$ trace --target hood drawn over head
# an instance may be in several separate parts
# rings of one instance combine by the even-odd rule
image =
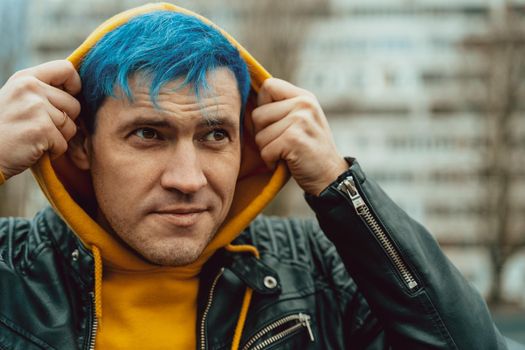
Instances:
[[[240,45],[230,35],[207,19],[188,10],[166,3],[155,3],[146,5],[123,12],[109,19],[101,25],[67,58],[78,70],[83,58],[102,37],[137,16],[156,11],[168,11],[181,13],[193,16],[219,30],[238,50],[247,65],[251,79],[251,88],[245,108],[244,117],[242,155],[241,167],[231,208],[225,220],[214,237],[197,260],[189,265],[173,268],[181,274],[195,275],[201,267],[217,250],[230,244],[239,234],[264,208],[276,195],[290,177],[284,163],[280,163],[275,169],[268,169],[262,160],[254,140],[251,112],[256,106],[256,95],[264,80],[270,77],[269,73]],[[144,271],[161,268],[148,262],[116,238],[102,229],[89,214],[89,208],[95,201],[89,172],[83,171],[76,167],[66,154],[52,161],[47,154],[32,168],[34,176],[50,203],[76,234],[87,248],[98,247],[106,264],[120,269]]]

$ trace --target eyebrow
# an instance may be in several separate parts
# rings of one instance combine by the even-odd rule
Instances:
[[[233,125],[232,121],[228,118],[227,117],[215,116],[203,116],[199,123],[198,122],[198,126],[204,126],[211,127],[227,125]]]
[[[150,116],[150,117],[143,116],[139,116],[125,124],[124,128],[131,126],[146,125],[150,126],[163,127],[173,127],[173,123],[170,123],[169,119],[165,117]],[[197,125],[199,127],[209,127],[224,126],[233,128],[238,126],[231,118],[224,116],[202,116]]]
[[[135,118],[127,123],[126,122],[126,126],[131,125],[131,126],[140,125],[147,125],[161,127],[169,127],[171,124],[165,118],[149,117],[140,116],[136,118]]]

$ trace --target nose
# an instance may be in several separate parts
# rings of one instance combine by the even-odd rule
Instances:
[[[161,177],[161,186],[166,189],[171,191],[175,190],[185,194],[190,194],[195,193],[207,185],[207,179],[203,171],[202,165],[198,155],[198,151],[192,141],[180,142],[174,146],[173,152],[171,152],[163,173]]]

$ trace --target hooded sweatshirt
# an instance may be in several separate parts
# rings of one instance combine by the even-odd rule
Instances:
[[[94,298],[97,326],[95,349],[196,349],[197,298],[200,269],[216,251],[223,248],[241,254],[259,254],[253,246],[234,246],[230,244],[275,196],[289,178],[285,165],[281,163],[274,169],[268,169],[260,157],[254,138],[251,113],[256,104],[256,94],[264,80],[270,76],[258,62],[228,34],[201,16],[168,3],[157,3],[143,6],[123,12],[109,19],[96,29],[68,58],[78,70],[82,59],[103,36],[138,15],[158,10],[179,12],[194,16],[218,29],[238,50],[247,64],[251,78],[251,91],[246,105],[241,167],[232,205],[225,221],[198,259],[189,265],[177,267],[158,266],[148,262],[103,229],[88,213],[88,207],[96,202],[91,184],[90,174],[77,168],[66,155],[51,161],[47,154],[32,168],[33,174],[50,203],[86,247],[93,253],[95,279]],[[249,306],[252,291],[247,288],[240,314],[230,316],[238,319],[232,349],[238,348],[244,322]]]

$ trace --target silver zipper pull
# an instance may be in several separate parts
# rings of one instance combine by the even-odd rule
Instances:
[[[314,342],[315,340],[312,329],[311,330],[310,320],[310,316],[300,313],[299,312],[299,317],[300,323],[306,327],[308,331],[309,335],[311,341]]]
[[[349,197],[358,213],[360,208],[366,205],[362,198],[357,190],[354,180],[352,176],[348,176],[338,185],[337,189],[343,192]]]

